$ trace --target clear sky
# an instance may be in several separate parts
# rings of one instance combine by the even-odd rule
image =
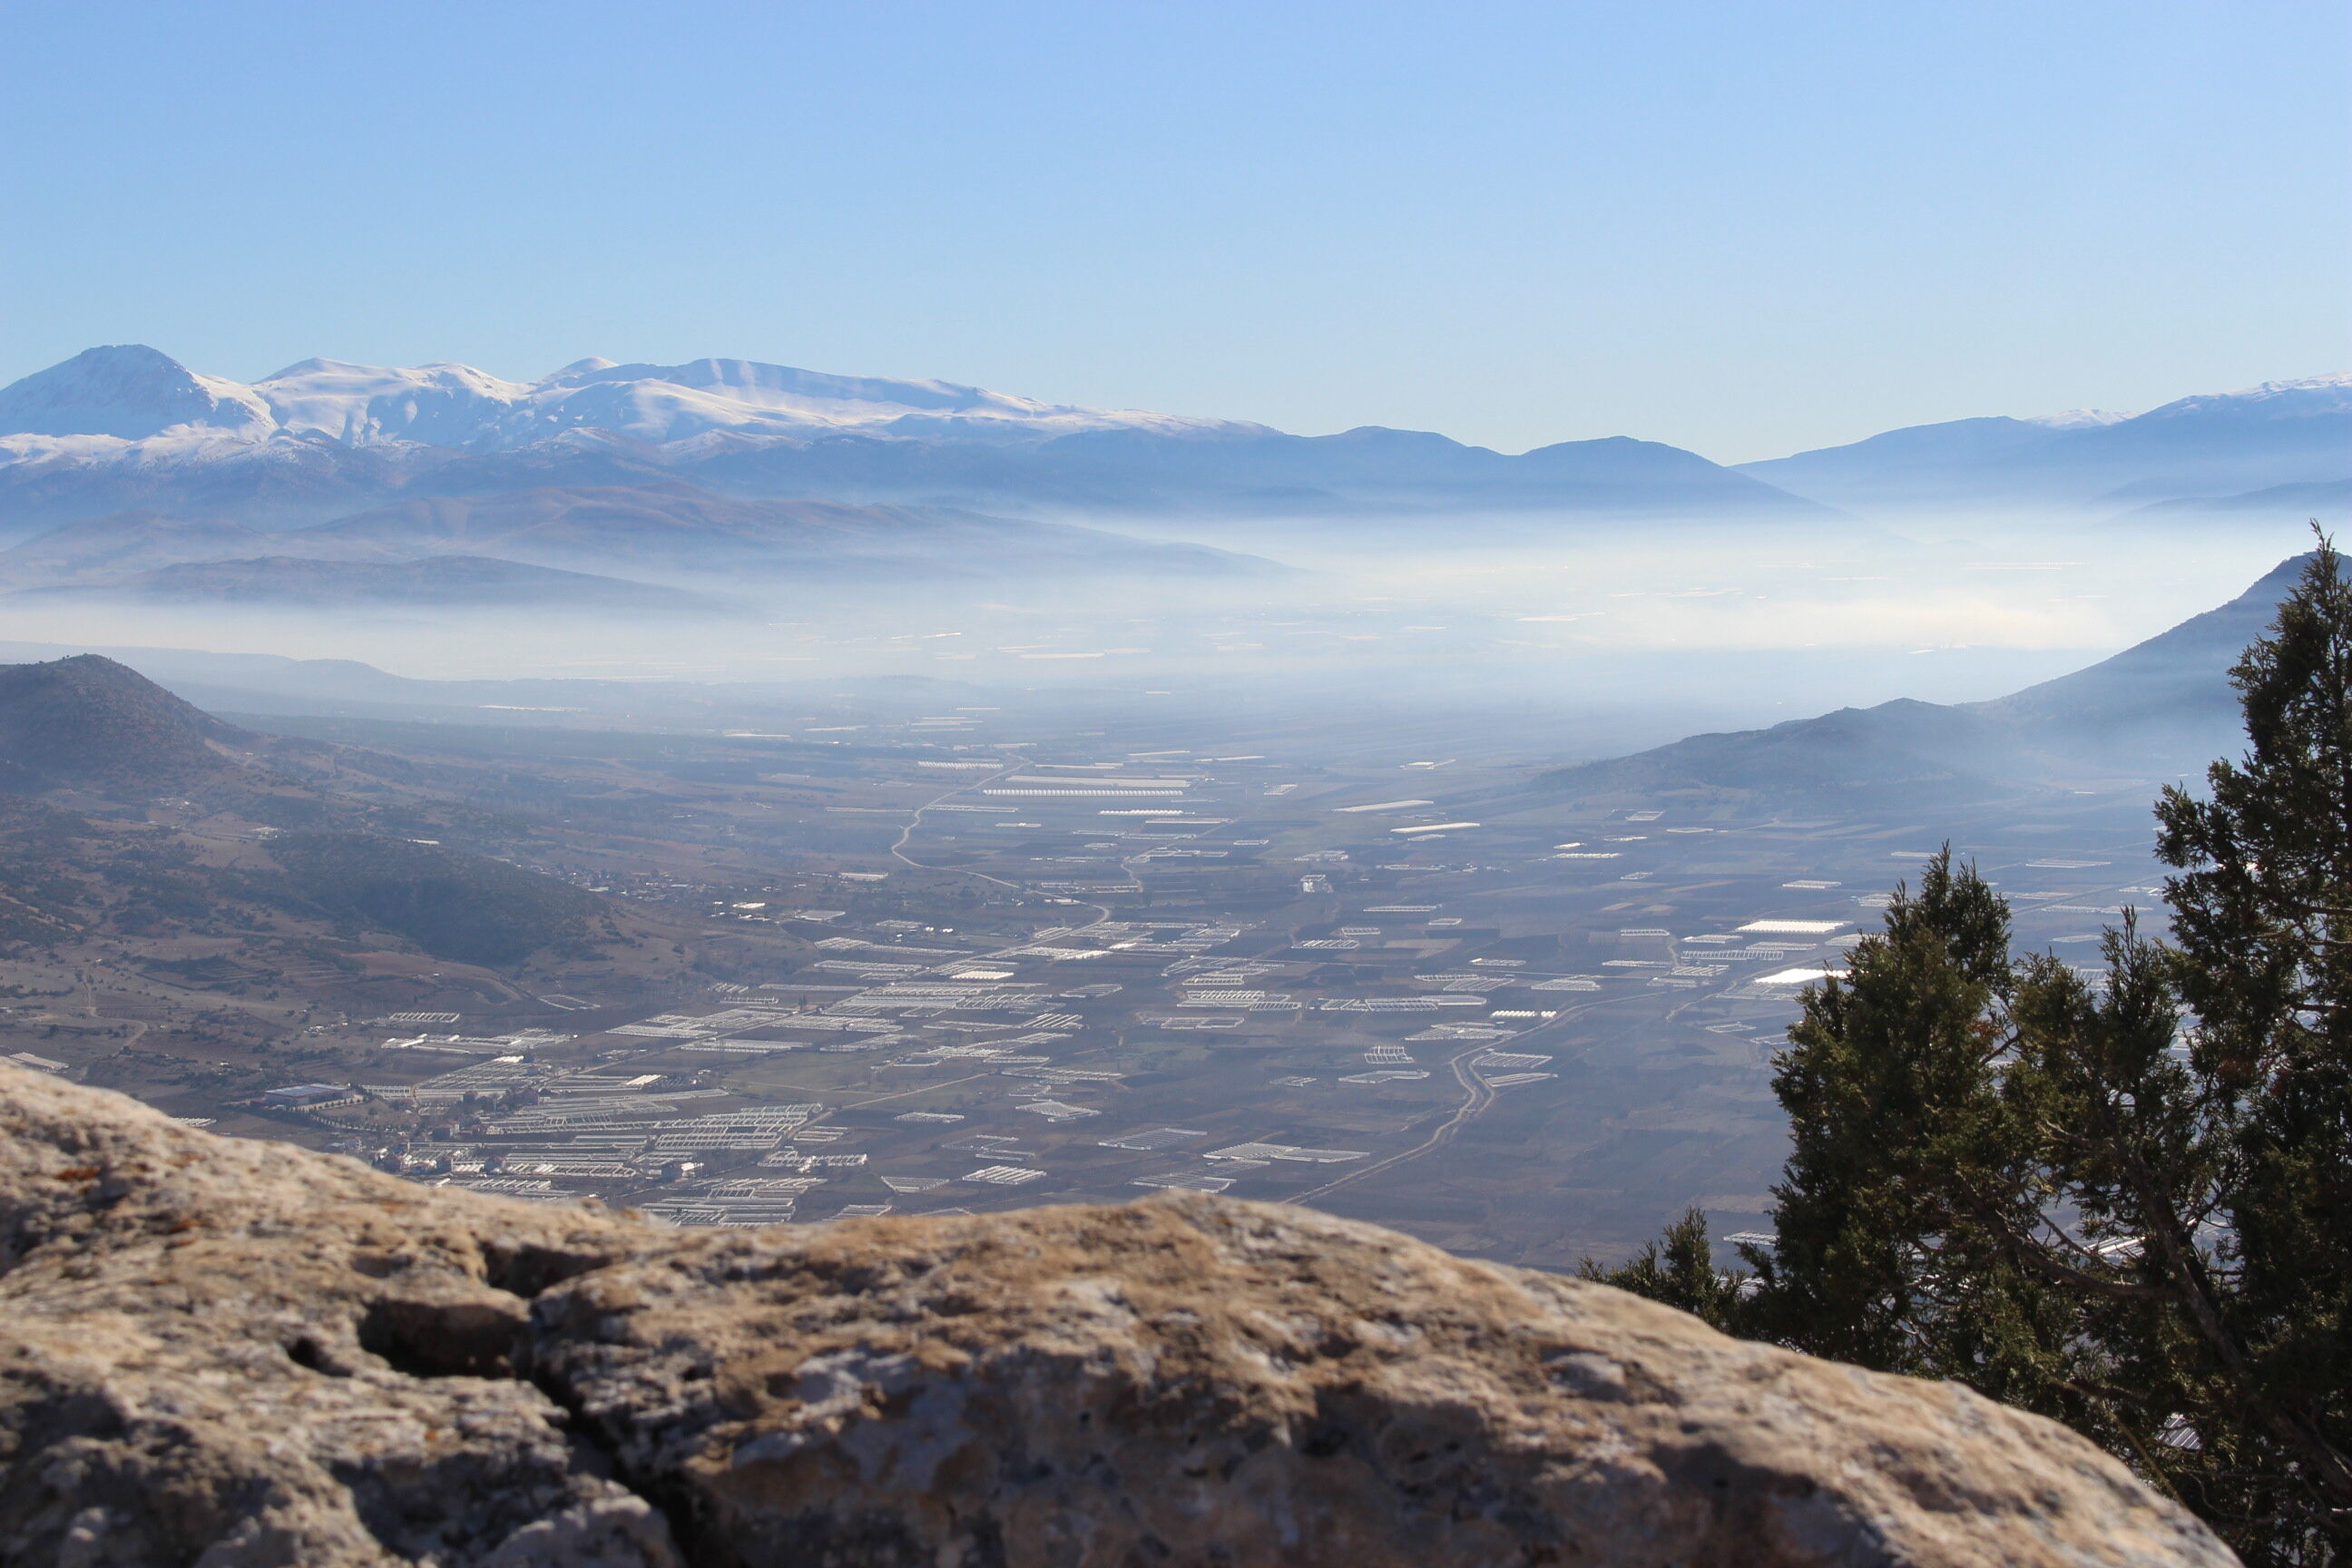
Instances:
[[[381,363],[456,359],[522,378],[590,354],[665,363],[717,353],[858,374],[944,377],[1055,400],[1246,418],[1313,434],[1367,423],[1436,430],[1508,450],[1604,434],[1637,434],[1738,461],[1967,414],[2143,407],[2182,395],[2348,368],[2347,93],[2352,5],[2257,0],[1495,3],[724,3],[0,0],[0,382],[100,342],[148,342],[199,369],[249,379],[312,354]]]

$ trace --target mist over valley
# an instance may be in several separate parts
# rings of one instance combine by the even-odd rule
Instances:
[[[2341,377],[2183,400],[2144,416],[1962,422],[1736,469],[1635,438],[1570,443],[1512,457],[1406,431],[1297,437],[1243,422],[1078,408],[939,383],[834,376],[725,359],[667,367],[583,362],[538,382],[308,362],[248,385],[197,374],[148,349],[98,349],[0,391],[0,633],[18,865],[9,1038],[18,1054],[226,1129],[337,1147],[425,1179],[549,1197],[591,1193],[691,1223],[1009,1206],[1171,1186],[1313,1202],[1487,1257],[1557,1267],[1628,1249],[1662,1213],[1696,1205],[1731,1232],[1762,1226],[1785,1136],[1765,1085],[1778,1029],[1903,879],[1948,841],[2011,889],[2032,938],[2071,952],[2115,910],[2149,905],[2147,800],[2236,742],[2227,670],[2299,571],[2310,516],[2338,500],[2351,398]]]
[[[0,1568],[2336,1568],[2352,1546],[2352,497],[2342,6],[1124,5],[187,7],[89,1],[5,11],[0,414]]]

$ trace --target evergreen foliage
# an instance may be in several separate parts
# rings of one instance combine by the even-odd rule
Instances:
[[[1714,1268],[1705,1214],[1695,1206],[1626,1263],[1609,1268],[1588,1258],[1579,1263],[1579,1277],[1620,1288],[1691,1312],[1718,1329],[1733,1329],[1740,1305],[1742,1281]]]
[[[1952,1380],[2074,1425],[2210,1521],[2253,1564],[2325,1564],[2352,1543],[2352,582],[2325,539],[2275,621],[2233,670],[2250,742],[2243,760],[2213,764],[2203,798],[2168,788],[2157,807],[2173,942],[2144,939],[2130,915],[2104,939],[2105,973],[2086,975],[2046,953],[2012,958],[2005,902],[1948,848],[1892,900],[1883,929],[1855,944],[1847,973],[1810,989],[1776,1067],[1774,1090],[1790,1117],[1793,1150],[1776,1194],[1777,1243],[1742,1249],[1747,1270],[1715,1270],[1702,1215],[1694,1210],[1628,1265],[1584,1273],[1696,1312],[1730,1331],[1885,1370]]]

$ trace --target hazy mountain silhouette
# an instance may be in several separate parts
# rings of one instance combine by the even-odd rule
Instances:
[[[1264,560],[1201,546],[1148,541],[1065,524],[997,518],[949,509],[725,497],[675,479],[634,486],[541,487],[482,495],[407,500],[279,536],[279,542],[312,554],[372,556],[477,552],[536,562],[671,574],[1003,574],[1039,571],[1226,576],[1276,574],[1286,570]]]
[[[130,583],[141,573],[194,563],[259,559],[394,563],[457,556],[487,556],[595,574],[877,578],[1135,574],[1221,577],[1281,574],[1289,569],[1260,558],[1199,545],[1160,542],[1064,523],[1000,518],[953,509],[727,497],[674,479],[656,477],[641,483],[532,487],[473,495],[418,496],[302,527],[268,531],[223,520],[185,520],[145,508],[69,522],[0,551],[0,578],[31,586]],[[137,584],[140,590],[185,597],[204,583],[220,584],[213,596],[404,597],[399,573],[316,574],[313,586],[282,565],[273,573],[247,571],[254,591],[230,595],[226,574],[177,572]],[[632,596],[625,584],[599,591],[511,574],[509,584],[531,602],[565,600],[625,607],[681,607],[657,589]],[[262,594],[271,579],[286,584],[283,592]],[[450,575],[451,591],[467,592],[465,579]]]
[[[1757,731],[1697,735],[1640,753],[1557,771],[1540,779],[1541,787],[1580,797],[1734,794],[1776,802],[1846,802],[1899,792],[1907,799],[1987,798],[2084,778],[2195,776],[2211,760],[2242,746],[2237,703],[2226,676],[2248,645],[2262,634],[2310,558],[2288,559],[2233,600],[2085,668],[1993,700],[1951,706],[1902,699],[1866,709],[1845,709]]]
[[[16,793],[0,813],[0,941],[47,938],[79,928],[146,934],[173,921],[207,929],[223,910],[229,921],[217,934],[249,935],[255,908],[286,920],[390,931],[436,957],[499,965],[587,942],[616,911],[606,900],[557,880],[461,848],[370,828],[371,804],[341,797],[310,784],[354,759],[403,771],[399,761],[243,730],[203,712],[118,661],[82,654],[42,664],[0,665],[0,788]],[[218,837],[250,842],[235,866],[215,866],[169,826],[148,821],[153,805],[200,814]],[[373,796],[389,795],[381,777],[362,777]],[[23,797],[47,791],[73,809]],[[431,807],[422,799],[397,807],[407,814]]]
[[[2213,523],[2252,520],[2296,521],[2314,519],[2334,525],[2352,516],[2352,478],[2330,481],[2285,484],[2238,494],[2187,497],[2140,506],[2109,520],[2109,525],[2122,531],[2165,524],[2208,526]]]
[[[268,533],[231,520],[208,518],[183,519],[151,510],[131,510],[83,520],[18,542],[0,552],[0,574],[11,579],[48,578],[66,580],[130,572],[185,561],[252,553]]]
[[[308,607],[365,606],[428,609],[495,605],[509,609],[706,616],[744,613],[720,600],[702,594],[482,556],[446,555],[401,562],[353,562],[281,556],[192,562],[154,568],[96,585],[27,590],[22,598],[67,596],[163,604]]]
[[[1832,505],[1861,510],[1948,510],[1955,506],[1994,503],[2018,507],[2112,510],[2133,503],[2252,492],[2284,485],[2331,484],[2352,476],[2352,374],[2269,383],[2237,392],[2187,397],[2132,416],[2087,412],[2031,419],[1981,417],[1894,430],[1843,446],[1738,465],[1740,472]]]

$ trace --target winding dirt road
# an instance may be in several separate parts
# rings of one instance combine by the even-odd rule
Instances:
[[[1289,1202],[1301,1205],[1419,1157],[1446,1144],[1495,1102],[1497,1092],[1473,1066],[1475,1057],[1507,1047],[1505,1042],[1477,1042],[1450,1058],[1446,1063],[1465,1092],[1464,1101],[1419,1144],[1354,1170],[1331,1181],[1294,1196]],[[1559,1016],[1507,1042],[1507,1047],[1516,1049],[1534,1042],[1531,1037],[1563,1025],[1601,1004],[1597,1002],[1561,1011]]]

